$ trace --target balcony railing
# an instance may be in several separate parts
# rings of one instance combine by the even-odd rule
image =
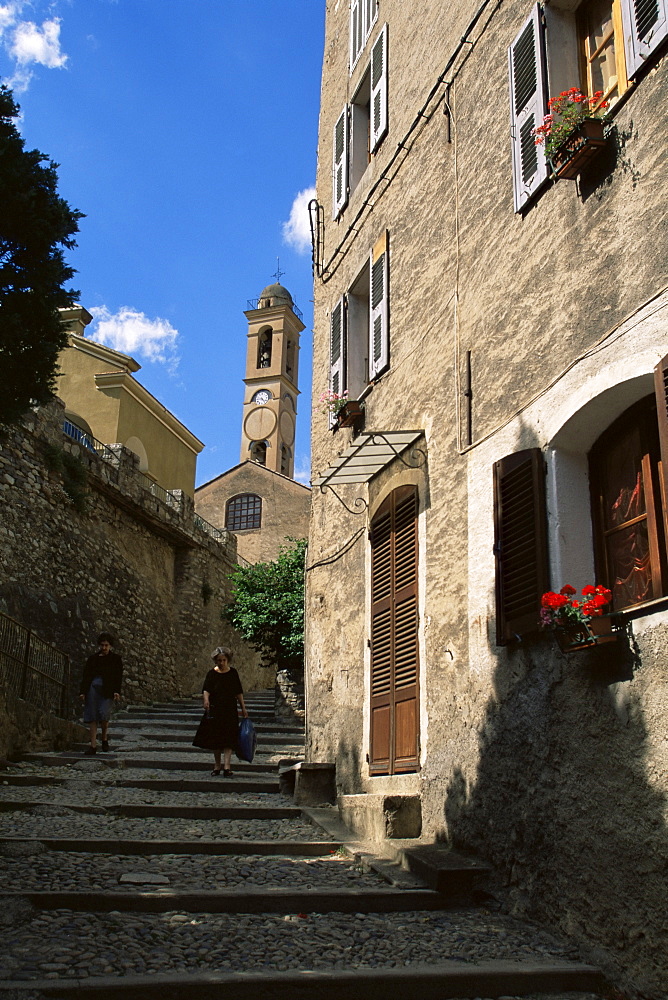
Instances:
[[[96,454],[103,460],[118,467],[119,463],[119,450],[123,447],[119,444],[109,445],[102,443],[69,421],[64,419],[63,426],[63,432],[70,438],[89,451]]]
[[[194,522],[195,526],[215,539],[219,541],[225,541],[227,537],[227,532],[217,528],[201,517],[198,513],[194,513]]]
[[[249,310],[254,310],[258,309],[260,300],[259,298],[247,300],[247,305]],[[302,312],[293,301],[291,308],[294,313],[303,324],[303,314]]]
[[[5,614],[0,613],[0,674],[8,690],[18,697],[58,717],[68,718],[70,671],[70,661],[67,655],[43,640],[33,632]]]

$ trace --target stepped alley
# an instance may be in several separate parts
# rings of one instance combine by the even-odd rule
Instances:
[[[388,991],[424,1000],[460,997],[552,997],[586,1000],[608,996],[602,975],[546,930],[504,914],[498,904],[446,866],[431,885],[393,859],[376,856],[340,823],[335,807],[298,808],[279,788],[278,762],[303,758],[303,729],[274,717],[272,691],[247,694],[247,706],[258,731],[258,752],[252,765],[233,760],[233,778],[211,777],[212,755],[190,746],[201,710],[198,700],[125,709],[113,717],[110,752],[85,757],[84,744],[66,753],[32,754],[0,773],[0,870],[2,874],[0,1000],[143,1000],[325,998],[387,997]]]

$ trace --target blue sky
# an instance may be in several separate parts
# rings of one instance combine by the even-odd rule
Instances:
[[[0,77],[12,86],[22,110],[21,128],[28,148],[38,148],[58,163],[59,191],[72,206],[84,212],[77,248],[69,254],[81,303],[96,316],[88,334],[134,356],[143,365],[136,377],[207,445],[198,460],[198,483],[205,482],[239,461],[246,337],[245,308],[273,279],[279,256],[282,278],[304,314],[299,382],[301,391],[296,448],[296,476],[308,479],[311,364],[312,290],[308,220],[303,208],[315,179],[318,109],[324,21],[323,0],[0,0]]]

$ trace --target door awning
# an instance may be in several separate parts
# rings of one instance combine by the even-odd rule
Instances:
[[[353,442],[329,467],[321,476],[313,480],[312,485],[323,490],[328,487],[357,483],[366,483],[420,438],[424,432],[420,430],[380,431],[360,433]]]

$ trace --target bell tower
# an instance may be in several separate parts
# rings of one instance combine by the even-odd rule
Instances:
[[[245,312],[248,323],[248,340],[240,457],[241,461],[253,460],[290,478],[294,476],[294,450],[298,387],[298,370],[299,338],[304,326],[290,293],[283,285],[276,283],[265,287],[257,301],[257,306]]]

